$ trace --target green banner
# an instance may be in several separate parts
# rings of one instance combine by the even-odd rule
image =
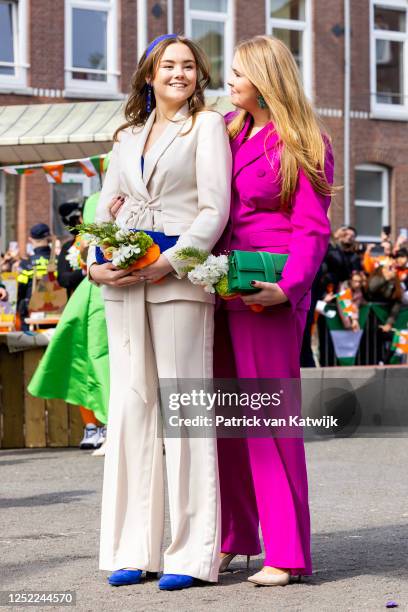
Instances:
[[[370,311],[371,309],[381,324],[385,324],[389,316],[390,308],[391,307],[376,303],[371,303],[360,306],[359,313],[359,323],[361,331],[365,328]],[[325,319],[329,332],[334,331],[339,331],[345,329],[337,309],[337,305],[333,304],[327,304],[325,310],[335,312],[336,316],[331,318],[327,317]],[[408,308],[402,308],[395,322],[394,327],[399,330],[408,328]],[[336,353],[336,359],[339,365],[355,365],[356,357],[338,357]],[[393,356],[390,363],[399,363],[399,360],[398,356]]]

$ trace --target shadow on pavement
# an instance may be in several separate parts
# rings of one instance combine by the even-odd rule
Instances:
[[[95,491],[85,490],[73,490],[71,491],[61,491],[30,496],[29,497],[1,498],[0,501],[0,508],[32,507],[45,506],[56,504],[64,504],[76,502],[80,502],[82,497],[95,494]]]

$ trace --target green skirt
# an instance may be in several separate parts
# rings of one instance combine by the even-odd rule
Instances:
[[[28,387],[28,391],[34,396],[52,399],[62,399],[69,403],[83,406],[93,411],[97,419],[106,424],[107,420],[109,396],[109,361],[107,333],[103,300],[100,293],[100,289],[84,278],[71,297],[66,306],[52,338]]]

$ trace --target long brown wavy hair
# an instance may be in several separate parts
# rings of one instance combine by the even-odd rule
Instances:
[[[195,90],[188,100],[189,108],[189,116],[193,118],[192,125],[194,124],[196,114],[205,109],[204,89],[210,84],[210,65],[207,56],[196,43],[186,37],[177,35],[173,38],[161,40],[146,58],[146,50],[139,61],[131,80],[131,91],[125,107],[125,113],[126,123],[122,124],[114,133],[114,141],[118,141],[118,134],[128,127],[139,127],[144,125],[149,115],[146,109],[147,103],[147,93],[148,89],[146,79],[153,79],[156,73],[162,57],[168,46],[177,43],[182,43],[190,49],[195,59],[197,71],[197,81]],[[152,93],[151,106],[152,110],[157,106],[153,90]]]
[[[297,65],[288,47],[277,38],[262,35],[254,37],[239,44],[235,50],[244,74],[256,88],[265,100],[281,145],[281,164],[280,168],[281,190],[280,198],[283,207],[287,209],[296,187],[299,168],[302,168],[317,193],[331,196],[336,189],[330,186],[324,173],[326,145],[322,133],[321,123],[305,94]],[[248,115],[247,111],[241,110],[227,127],[231,138],[235,138],[242,130]]]

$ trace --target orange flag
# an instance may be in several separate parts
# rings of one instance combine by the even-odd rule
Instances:
[[[62,178],[64,170],[64,165],[44,165],[43,168],[46,173],[50,175],[53,180],[57,183],[62,183]]]

